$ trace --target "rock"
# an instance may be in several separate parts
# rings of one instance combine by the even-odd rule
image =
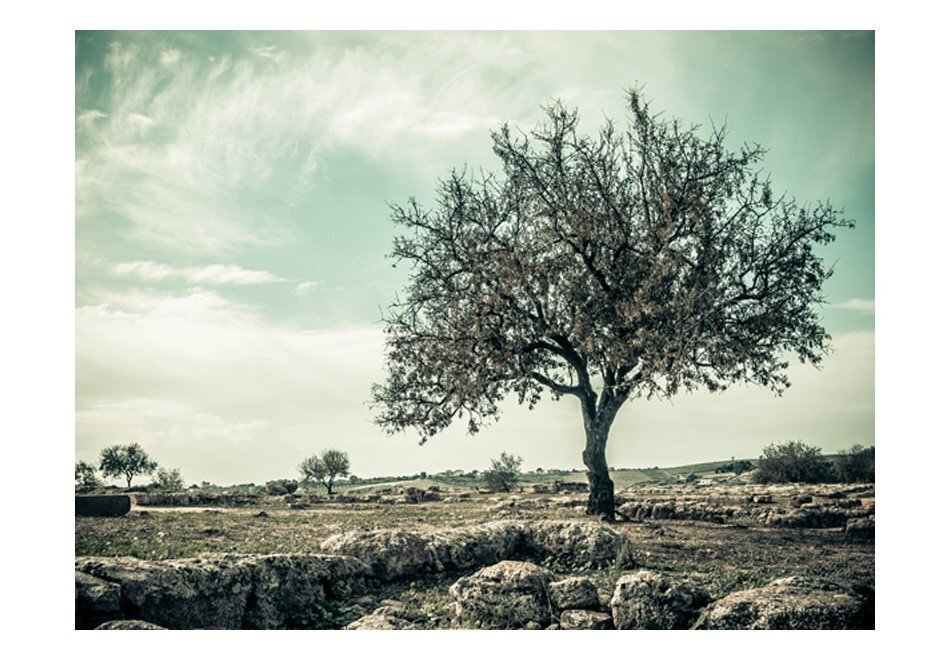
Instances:
[[[622,575],[617,582],[610,604],[614,624],[617,629],[658,629],[663,630],[688,629],[697,618],[700,609],[711,600],[704,590],[670,579],[655,572],[642,570],[635,573]]]
[[[75,515],[82,517],[117,517],[127,514],[131,508],[132,501],[129,495],[75,495]]]
[[[847,537],[852,539],[871,540],[875,539],[875,523],[873,518],[848,519],[846,526],[845,531]]]
[[[610,616],[604,613],[582,609],[570,609],[562,612],[560,616],[560,628],[566,630],[606,630],[612,628],[612,621]]]
[[[553,559],[562,564],[572,566],[602,566],[613,563],[618,560],[623,564],[629,563],[633,550],[632,543],[624,534],[605,524],[581,521],[531,521],[524,523],[524,542],[527,553],[535,557]]]
[[[269,495],[284,495],[293,494],[298,489],[299,485],[297,480],[283,479],[266,482],[265,487]]]
[[[380,607],[372,613],[362,617],[352,622],[346,626],[346,630],[411,630],[417,628],[412,623],[395,615],[390,607]]]
[[[553,623],[544,630],[560,630],[561,626],[557,623]]]
[[[801,504],[801,507],[788,513],[780,513],[776,511],[769,511],[765,518],[766,523],[773,526],[792,528],[824,528],[843,527],[848,519],[844,510],[834,506],[814,505],[816,504]]]
[[[265,511],[261,511],[256,514],[255,514],[251,517],[260,518],[265,518],[269,517],[269,514]]]
[[[403,611],[407,608],[403,602],[393,599],[383,599],[380,603],[381,606],[387,607],[394,611]]]
[[[76,628],[92,628],[105,621],[121,617],[121,591],[119,585],[79,571],[75,571],[75,600]]]
[[[166,628],[145,621],[134,619],[129,620],[112,620],[104,623],[95,628],[97,630],[166,630]]]
[[[298,622],[298,616],[311,617],[313,612],[324,612],[324,601],[347,599],[362,592],[370,570],[364,563],[352,557],[317,555],[222,555],[210,557],[156,561],[147,561],[131,558],[82,558],[75,563],[77,571],[120,586],[121,610],[125,615],[143,619],[171,629],[213,629],[309,627],[319,626],[321,622],[309,619]],[[77,610],[77,618],[90,615],[91,609]]]
[[[813,502],[813,497],[810,495],[799,495],[793,496],[790,500],[790,506],[793,508],[799,508],[804,504],[808,504]]]
[[[436,563],[436,570],[456,570],[487,566],[514,557],[522,543],[523,531],[518,523],[497,521],[473,526],[437,530],[427,534],[426,539],[433,558]]]
[[[489,629],[520,629],[533,621],[545,627],[551,623],[551,605],[549,595],[549,586],[554,577],[550,571],[528,562],[506,560],[482,569],[470,576],[461,578],[451,586],[449,592],[456,602],[455,622],[460,626]]]
[[[355,532],[332,536],[321,544],[321,550],[328,553],[352,556],[357,558],[369,565],[378,579],[388,581],[435,570],[436,565],[433,555],[425,538],[417,533],[398,530],[381,530],[370,532]]]
[[[774,497],[770,494],[755,494],[750,496],[749,501],[755,504],[769,504],[774,503]]]
[[[863,627],[862,616],[866,615],[863,599],[850,590],[831,582],[810,578],[792,577],[779,579],[764,587],[732,593],[709,606],[703,614],[699,627],[707,629],[745,629],[756,630],[779,629],[788,630],[847,629]]]
[[[576,610],[599,609],[600,605],[597,590],[593,583],[588,578],[574,577],[549,584],[552,604],[559,610]]]
[[[542,625],[535,621],[530,621],[524,625],[524,630],[542,630]]]

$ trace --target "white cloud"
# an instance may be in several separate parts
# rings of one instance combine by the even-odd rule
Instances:
[[[295,295],[304,295],[308,294],[318,287],[322,283],[319,281],[304,281],[299,283],[295,286],[294,291]]]
[[[848,310],[873,314],[875,311],[875,301],[865,299],[853,298],[844,302],[832,304],[831,307]]]
[[[250,270],[234,265],[215,264],[197,267],[175,267],[150,261],[138,261],[115,264],[111,269],[114,274],[123,276],[130,275],[151,282],[166,280],[172,278],[184,279],[191,284],[246,285],[284,282],[286,280],[266,271]]]

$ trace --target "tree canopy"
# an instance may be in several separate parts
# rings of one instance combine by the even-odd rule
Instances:
[[[298,468],[305,482],[319,482],[326,488],[328,494],[332,494],[332,487],[338,478],[345,477],[349,474],[350,465],[348,455],[343,451],[331,448],[323,451],[318,455],[311,456],[303,460]]]
[[[780,393],[790,384],[786,374],[790,356],[817,365],[830,340],[818,314],[822,283],[831,275],[814,248],[834,240],[834,229],[853,226],[829,202],[799,205],[792,196],[774,194],[769,180],[757,170],[766,150],[755,144],[729,149],[723,126],[703,136],[699,128],[656,114],[636,89],[628,91],[630,118],[625,130],[608,120],[594,137],[578,133],[578,114],[557,102],[545,108],[545,120],[527,135],[506,124],[491,134],[501,171],[477,174],[455,169],[438,184],[435,208],[425,209],[414,199],[392,207],[392,220],[404,230],[394,240],[393,258],[410,265],[409,284],[387,315],[387,382],[373,387],[379,422],[390,433],[415,428],[424,442],[460,417],[472,433],[499,417],[499,403],[511,393],[532,408],[546,390],[556,399],[566,394],[580,399],[588,445],[584,457],[589,476],[600,475],[600,491],[608,481],[602,446],[620,406],[631,397],[669,396],[698,388],[719,391],[736,382],[754,382]],[[595,508],[612,508],[612,496]]]
[[[151,459],[141,446],[137,443],[126,445],[113,445],[102,450],[100,461],[100,470],[105,477],[124,477],[127,481],[127,487],[131,487],[131,480],[138,475],[150,474],[157,468],[157,462]]]

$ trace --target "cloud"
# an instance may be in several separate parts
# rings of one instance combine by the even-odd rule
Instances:
[[[299,296],[309,294],[317,287],[322,283],[319,281],[304,281],[297,284],[294,289],[294,294]]]
[[[250,270],[234,265],[215,264],[197,267],[175,267],[150,261],[137,261],[116,264],[111,269],[114,274],[122,276],[134,276],[150,283],[174,278],[183,279],[191,284],[246,285],[274,283],[287,281],[267,271]]]
[[[875,312],[875,301],[865,299],[853,298],[844,302],[832,304],[831,307],[841,309],[872,314]]]

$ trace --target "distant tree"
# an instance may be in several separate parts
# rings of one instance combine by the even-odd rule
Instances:
[[[491,460],[491,469],[484,471],[484,478],[489,489],[493,491],[510,492],[517,482],[523,460],[521,457],[512,455],[502,452],[499,458]]]
[[[101,482],[96,473],[96,468],[91,464],[84,461],[80,461],[75,464],[75,488],[76,492],[86,492],[100,486]]]
[[[150,474],[157,468],[157,462],[151,459],[138,443],[126,445],[115,445],[102,449],[99,468],[103,475],[107,477],[125,478],[127,482],[127,487],[131,487],[131,481],[135,476]]]
[[[739,475],[749,471],[754,467],[752,462],[748,460],[732,460],[731,462],[717,467],[714,471],[719,474],[726,473],[733,473]]]
[[[823,456],[820,448],[816,446],[807,446],[799,441],[790,441],[780,445],[772,444],[765,448],[756,468],[753,479],[757,483],[818,483],[835,481],[831,463]]]
[[[545,109],[546,119],[527,134],[506,124],[491,135],[501,171],[478,176],[456,169],[438,184],[434,209],[423,208],[415,199],[391,207],[393,221],[406,230],[394,240],[393,257],[410,265],[409,283],[386,317],[387,380],[373,389],[378,423],[390,433],[416,429],[423,443],[462,418],[471,434],[500,416],[500,403],[510,394],[532,409],[546,392],[555,400],[566,394],[579,399],[585,440],[582,458],[590,485],[587,513],[614,518],[614,487],[606,462],[606,442],[619,410],[628,399],[671,396],[696,389],[722,390],[735,383],[752,382],[779,393],[790,385],[787,373],[790,355],[804,363],[819,364],[830,342],[819,312],[822,284],[831,274],[815,248],[833,241],[836,229],[854,226],[828,203],[801,206],[791,197],[773,194],[769,179],[759,174],[765,150],[756,144],[729,150],[723,127],[701,136],[698,128],[653,112],[638,90],[630,90],[628,127],[619,129],[609,120],[592,136],[580,134],[577,112],[556,102]]]
[[[428,473],[425,471],[421,471],[419,474],[419,478],[424,479],[425,479],[428,477]]]
[[[840,481],[848,483],[873,483],[875,479],[875,450],[873,446],[866,448],[859,444],[855,444],[851,449],[840,453],[835,459],[835,468]]]
[[[350,475],[348,479],[351,484],[357,483],[360,482],[360,478],[358,476],[354,475]]]
[[[304,482],[319,482],[327,489],[327,494],[332,494],[332,487],[337,479],[348,475],[350,467],[348,455],[343,451],[335,449],[326,449],[319,454],[304,459],[298,467]]]
[[[184,483],[181,477],[179,469],[173,469],[159,468],[156,473],[156,479],[159,489],[167,491],[178,491],[184,489]]]

